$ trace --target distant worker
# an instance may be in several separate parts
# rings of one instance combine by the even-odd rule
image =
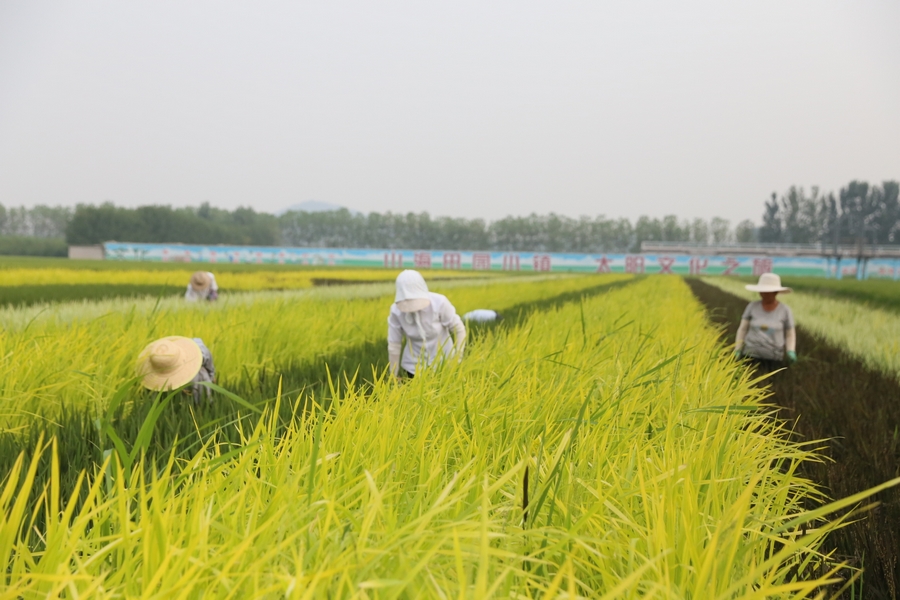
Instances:
[[[463,316],[463,320],[466,322],[470,321],[478,323],[483,323],[499,321],[503,319],[502,315],[497,311],[488,309],[478,309],[468,312]]]
[[[150,343],[139,355],[137,366],[137,372],[144,387],[153,391],[172,390],[184,387],[184,392],[191,395],[195,404],[199,404],[204,394],[208,401],[212,401],[212,390],[200,383],[216,381],[216,372],[211,352],[200,338],[190,338],[179,336],[169,336]],[[192,384],[189,389],[185,386]]]
[[[740,325],[736,335],[735,356],[749,358],[764,370],[771,371],[780,367],[785,360],[791,364],[797,361],[796,348],[796,334],[793,316],[790,308],[777,300],[778,293],[791,293],[791,288],[782,286],[779,275],[766,273],[760,276],[757,284],[745,286],[747,290],[759,292],[761,300],[750,302],[743,313]]]
[[[185,296],[185,300],[192,301],[204,300],[213,301],[217,300],[218,294],[218,287],[213,273],[204,271],[198,271],[193,273],[188,284]]]
[[[426,283],[421,274],[414,270],[405,270],[397,276],[395,302],[391,306],[388,321],[388,354],[390,371],[393,375],[411,377],[415,375],[418,366],[435,364],[454,356],[461,361],[465,346],[466,329],[455,309],[446,296],[429,291]],[[401,347],[404,335],[406,339],[405,349]]]

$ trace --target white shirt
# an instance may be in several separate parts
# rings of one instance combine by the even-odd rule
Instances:
[[[190,283],[188,283],[185,295],[186,300],[191,301],[206,300],[212,291],[218,291],[218,287],[213,273],[207,271],[207,274],[210,278],[210,286],[204,290],[194,290]]]
[[[476,309],[465,314],[463,319],[467,321],[482,322],[489,322],[497,319],[497,311],[486,309]]]
[[[400,344],[404,335],[407,339],[399,365],[407,371],[414,374],[420,355],[428,366],[440,357],[441,360],[454,355],[454,345],[449,332],[462,322],[454,307],[446,297],[440,294],[428,292],[431,304],[422,310],[412,313],[403,313],[393,303],[388,319],[388,343]]]

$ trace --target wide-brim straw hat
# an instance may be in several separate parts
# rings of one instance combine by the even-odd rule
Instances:
[[[189,338],[180,336],[169,336],[150,343],[140,354],[137,363],[137,374],[142,378],[141,382],[144,387],[155,391],[176,389],[189,383],[200,371],[202,364],[202,351],[196,342]]]
[[[417,271],[408,269],[403,271],[397,276],[396,285],[395,303],[400,311],[406,313],[415,312],[423,309],[430,305],[431,301],[427,285],[421,274]]]
[[[193,289],[200,291],[204,290],[210,287],[211,283],[211,280],[208,273],[203,271],[198,271],[193,273],[190,279],[190,284]]]
[[[760,276],[757,284],[750,284],[745,286],[746,290],[757,292],[775,292],[788,293],[792,292],[792,289],[788,287],[782,286],[780,278],[777,274],[771,273],[765,273]]]

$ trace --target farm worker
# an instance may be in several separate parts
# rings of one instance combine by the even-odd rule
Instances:
[[[502,316],[498,311],[487,309],[475,309],[463,315],[463,320],[467,322],[471,321],[481,323],[500,321],[504,318]]]
[[[466,329],[454,307],[444,295],[430,292],[421,274],[414,270],[403,270],[396,279],[396,294],[388,318],[388,353],[390,372],[396,376],[413,376],[420,364],[430,365],[453,356],[462,359],[466,338]],[[401,356],[401,345],[404,334],[407,340]]]
[[[204,271],[196,271],[190,278],[185,295],[185,299],[189,301],[205,300],[214,301],[218,298],[218,287],[213,273]]]
[[[190,338],[179,336],[169,336],[150,343],[139,355],[137,366],[137,372],[144,387],[156,391],[177,389],[192,384],[189,393],[187,387],[184,392],[192,394],[194,404],[199,404],[204,390],[208,401],[211,401],[211,389],[201,385],[201,382],[216,382],[216,373],[211,352],[200,338]]]
[[[778,293],[790,293],[792,289],[782,286],[779,275],[766,273],[760,276],[757,284],[745,286],[747,290],[759,292],[761,300],[751,302],[745,309],[736,336],[735,355],[748,357],[771,371],[786,359],[790,363],[797,361],[796,350],[796,335],[793,316],[790,308],[777,300]]]

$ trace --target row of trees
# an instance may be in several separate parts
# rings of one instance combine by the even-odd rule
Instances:
[[[15,237],[50,238],[61,239],[65,237],[66,229],[73,216],[74,210],[69,207],[54,207],[43,205],[39,205],[32,208],[18,207],[7,208],[0,204],[0,236]]]
[[[850,244],[900,244],[900,184],[895,181],[886,181],[880,186],[871,186],[865,182],[853,181],[837,193],[821,194],[819,188],[813,187],[809,195],[800,187],[791,187],[788,192],[780,197],[773,193],[770,200],[766,202],[762,225],[758,232],[759,242],[795,243]]]
[[[0,208],[0,235],[8,240],[28,238],[64,239],[68,244],[85,245],[115,240],[136,242],[255,245],[288,245],[306,247],[355,247],[583,252],[636,251],[642,241],[681,241],[726,243],[753,240],[755,226],[746,220],[733,231],[725,219],[684,221],[670,215],[662,218],[641,217],[636,221],[598,217],[571,218],[554,214],[511,217],[488,223],[483,220],[445,217],[432,218],[429,214],[351,213],[346,209],[324,212],[291,212],[278,217],[245,207],[231,211],[215,208],[206,203],[196,208],[173,208],[169,206],[118,207],[109,202],[98,206],[80,205],[74,210],[66,207]]]
[[[427,213],[414,214],[372,213],[365,215],[344,210],[325,212],[289,212],[279,217],[244,207],[231,211],[211,207],[208,202],[188,209],[154,205],[130,209],[107,203],[98,206],[80,205],[74,209],[63,207],[6,208],[0,205],[0,235],[7,240],[30,238],[64,239],[69,244],[94,244],[113,240],[139,242],[330,247],[453,249],[567,252],[622,252],[639,250],[642,241],[712,243],[719,244],[737,242],[899,244],[900,240],[900,185],[892,180],[880,186],[854,181],[837,193],[822,194],[815,186],[808,195],[803,188],[793,187],[780,197],[773,193],[765,205],[761,227],[746,219],[733,228],[722,218],[682,220],[671,214],[662,218],[609,219],[604,216],[572,218],[555,214],[505,218],[488,223],[480,219],[432,217]]]
[[[728,243],[735,240],[748,241],[753,240],[754,228],[750,221],[741,224],[733,232],[728,221],[723,219],[684,221],[670,215],[661,219],[645,217],[636,220],[581,217],[576,219],[554,214],[511,217],[488,223],[483,220],[445,217],[432,218],[428,213],[393,214],[387,213],[354,214],[345,209],[325,212],[290,212],[279,217],[245,208],[229,211],[212,208],[207,203],[197,208],[176,209],[166,206],[147,206],[130,209],[107,204],[99,206],[79,206],[66,227],[66,241],[72,244],[93,244],[113,240],[139,242],[176,242],[201,244],[282,245],[305,247],[343,247],[492,250],[567,252],[621,252],[638,250],[642,241],[679,241]]]
[[[252,208],[239,208],[233,211],[214,208],[206,202],[198,208],[173,208],[169,206],[144,206],[132,209],[114,206],[111,202],[97,206],[79,205],[65,230],[66,241],[70,244],[85,245],[113,241],[173,243],[256,245],[277,245],[282,241],[278,221],[273,215],[255,212]]]
[[[566,252],[621,252],[638,250],[642,241],[660,241],[710,243],[727,243],[735,241],[752,241],[755,227],[748,220],[732,230],[727,220],[715,217],[710,221],[699,219],[689,222],[670,215],[662,218],[641,217],[633,223],[627,219],[609,219],[602,216],[573,218],[553,214],[522,217],[508,217],[489,223],[479,219],[432,218],[426,213],[405,215],[388,213],[355,214],[343,210],[331,212],[305,213],[289,213],[280,217],[283,242],[288,245],[306,247],[363,247],[490,250]]]

